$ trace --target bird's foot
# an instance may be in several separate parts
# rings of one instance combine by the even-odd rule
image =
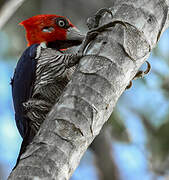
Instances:
[[[143,77],[150,72],[151,68],[151,66],[149,62],[147,61],[145,61],[147,65],[147,67],[145,71],[139,70],[134,77],[133,80],[140,78],[144,78]]]
[[[139,78],[143,78],[144,76],[150,72],[151,68],[151,66],[149,62],[147,61],[146,60],[147,67],[145,71],[139,70],[133,78],[129,83],[126,88],[126,89],[130,89],[132,86],[132,80],[135,80]]]
[[[110,10],[107,8],[103,8],[99,10],[98,10],[94,16],[88,18],[87,21],[87,25],[89,29],[90,30],[94,28],[97,28],[99,25],[101,17],[106,13],[109,13],[113,19],[113,15],[111,11],[112,10]]]
[[[34,102],[33,102],[30,100],[26,102],[23,102],[24,111],[25,110],[27,111],[31,109],[34,104]]]
[[[87,21],[87,24],[89,28],[89,31],[88,31],[86,36],[78,52],[79,54],[83,55],[85,49],[90,42],[95,39],[97,35],[106,30],[109,28],[113,27],[117,24],[120,24],[126,28],[127,28],[126,24],[124,22],[120,21],[116,20],[118,21],[113,21],[108,23],[101,26],[99,26],[100,20],[102,16],[106,13],[109,13],[112,17],[113,18],[112,12],[108,9],[100,9],[96,14],[94,17],[90,17]]]
[[[38,59],[39,58],[41,54],[41,50],[47,48],[47,46],[46,42],[41,42],[39,46],[37,47],[35,59]]]

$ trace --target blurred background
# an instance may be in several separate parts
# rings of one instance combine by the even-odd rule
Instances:
[[[156,180],[169,179],[169,89],[169,31],[167,30],[162,36],[158,44],[149,57],[149,61],[152,65],[152,69],[149,75],[142,79],[134,81],[131,89],[125,91],[121,97],[112,115],[109,120],[105,125],[100,135],[94,141],[83,157],[79,166],[71,178],[73,180]],[[111,7],[111,0],[74,0],[70,1],[62,0],[27,0],[21,5],[8,21],[0,32],[0,180],[6,180],[14,165],[20,148],[21,138],[18,132],[15,124],[13,107],[12,102],[10,80],[13,75],[14,70],[17,61],[26,47],[25,35],[23,27],[19,26],[18,23],[34,15],[41,14],[57,14],[69,17],[73,23],[84,33],[87,31],[86,20],[89,16],[93,15],[100,7]],[[2,12],[5,3],[10,2],[6,0],[0,0],[0,13]],[[143,69],[147,68],[143,65]]]

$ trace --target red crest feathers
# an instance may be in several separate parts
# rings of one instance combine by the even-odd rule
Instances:
[[[59,27],[57,23],[57,19],[61,18],[65,20],[68,26],[74,27],[74,25],[66,18],[62,16],[54,15],[37,15],[25,20],[18,24],[25,26],[24,27],[26,31],[26,38],[28,42],[28,46],[32,45],[33,44],[44,42],[51,42],[59,40],[66,40],[66,35],[67,29],[65,28]]]

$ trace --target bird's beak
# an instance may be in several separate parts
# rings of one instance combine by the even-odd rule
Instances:
[[[71,41],[75,41],[80,43],[78,44],[81,44],[85,36],[86,35],[84,35],[75,27],[71,27],[67,29],[67,31],[66,40]]]
[[[66,40],[58,40],[53,42],[49,42],[48,45],[48,47],[60,49],[66,49],[73,46],[77,46],[80,45],[85,37],[86,36],[81,33],[80,32],[77,28],[73,27],[71,27],[67,29]]]

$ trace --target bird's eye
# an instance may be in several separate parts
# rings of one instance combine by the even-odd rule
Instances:
[[[58,22],[58,26],[62,28],[65,27],[66,24],[64,20],[59,20]]]
[[[58,17],[57,19],[56,17],[56,21],[57,27],[58,25],[61,29],[62,28],[66,29],[70,27],[69,23],[67,19],[62,17]]]

